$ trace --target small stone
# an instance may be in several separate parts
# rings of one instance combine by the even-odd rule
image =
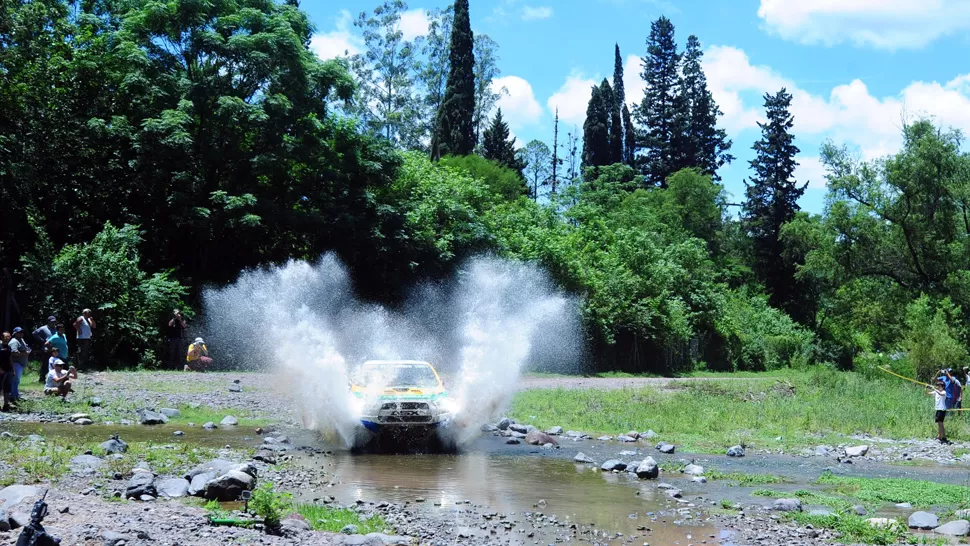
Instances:
[[[102,404],[102,399],[98,397],[93,397],[88,402],[89,406],[94,407],[100,407]]]
[[[657,433],[652,430],[649,430],[645,432],[641,432],[639,436],[642,439],[646,439],[648,440],[653,439],[659,436]]]
[[[730,447],[727,451],[727,457],[745,457],[745,451],[743,447],[739,445]]]
[[[547,430],[546,433],[550,435],[561,435],[563,432],[563,428],[560,426],[554,426]]]
[[[593,459],[581,452],[579,452],[573,459],[575,462],[587,464],[592,464],[595,462]]]
[[[505,443],[509,445],[517,445],[521,443],[521,440],[517,438],[508,438]]]
[[[691,475],[704,475],[704,468],[698,465],[693,464],[689,464],[683,469],[683,473]]]
[[[135,411],[138,417],[139,423],[143,425],[155,425],[166,424],[168,421],[168,417],[163,414],[144,408]]]
[[[229,392],[233,392],[237,393],[242,392],[242,387],[238,384],[230,384],[228,387]]]
[[[100,447],[104,450],[106,454],[125,453],[128,449],[128,445],[116,435],[114,435],[108,440],[100,444]]]
[[[636,465],[636,473],[639,479],[655,479],[659,477],[659,468],[655,460],[651,457],[648,457]]]
[[[612,459],[605,462],[601,465],[601,470],[608,472],[614,471],[622,471],[626,469],[627,465],[619,460]]]
[[[238,420],[235,416],[227,415],[221,420],[220,425],[225,426],[234,426],[238,425]]]
[[[127,536],[117,532],[106,530],[102,532],[102,537],[104,546],[121,546],[131,539]]]
[[[202,425],[202,428],[208,430],[212,430],[218,428],[216,424],[212,422],[207,422]]]
[[[176,431],[174,431],[173,434],[175,436],[184,436],[184,431],[178,430]]]
[[[667,454],[673,454],[675,451],[675,446],[673,445],[662,442],[656,445],[656,449],[662,453]]]
[[[342,528],[340,532],[341,534],[352,535],[359,534],[358,526],[349,524]]]
[[[73,420],[74,424],[84,426],[93,424],[92,420],[88,418],[81,418],[74,421]]]
[[[121,419],[119,422],[120,425],[125,426],[129,426],[133,424],[131,420],[125,419]]]
[[[937,515],[923,511],[917,511],[909,516],[908,521],[908,525],[910,528],[927,530],[939,527],[939,521]]]
[[[800,500],[796,498],[783,498],[775,500],[773,507],[774,510],[783,512],[802,511],[802,504]]]
[[[863,516],[867,515],[867,511],[864,506],[860,505],[855,505],[851,508],[855,514],[859,516]]]
[[[692,482],[699,483],[707,483],[707,481],[706,477],[702,476],[693,476],[691,480]]]
[[[502,418],[496,425],[497,429],[500,430],[508,430],[511,425],[511,420],[507,418]]]
[[[309,523],[302,519],[292,518],[288,518],[281,521],[281,527],[287,530],[294,531],[309,531],[310,527]]]
[[[170,408],[161,408],[158,412],[170,418],[175,418],[180,416],[180,412],[178,409]]]
[[[869,445],[859,445],[861,446],[847,447],[845,450],[847,457],[858,457],[865,456],[869,449]]]
[[[73,414],[69,417],[69,421],[74,422],[80,419],[87,419],[91,417],[88,414],[84,413],[75,413],[77,414]]]
[[[613,439],[612,436],[605,435],[597,438],[597,440],[602,441],[610,441]]]
[[[623,443],[630,443],[635,442],[637,441],[636,437],[635,437],[628,435],[619,435],[621,436],[617,436],[616,440]]]

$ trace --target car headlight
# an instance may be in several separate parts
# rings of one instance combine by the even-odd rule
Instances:
[[[440,410],[445,413],[458,413],[460,406],[456,400],[446,397],[438,399],[437,404]]]

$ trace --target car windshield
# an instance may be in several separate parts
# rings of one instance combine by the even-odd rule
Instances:
[[[364,369],[362,386],[383,388],[398,387],[413,387],[426,388],[438,386],[438,380],[431,367],[426,364],[388,364],[384,365],[369,366]]]

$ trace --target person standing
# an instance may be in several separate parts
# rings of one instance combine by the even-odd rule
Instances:
[[[2,407],[0,407],[0,411],[7,412],[11,410],[9,398],[9,389],[11,377],[13,373],[12,358],[10,346],[11,334],[8,332],[3,332],[0,336],[0,395],[2,395]]]
[[[49,338],[47,342],[46,347],[51,356],[48,358],[48,367],[53,361],[55,356],[65,361],[69,361],[69,351],[65,328],[63,324],[57,324],[55,328],[56,333]],[[46,383],[46,375],[45,380]]]
[[[96,327],[96,324],[90,309],[84,309],[81,316],[75,321],[74,326],[77,332],[78,362],[78,367],[83,370],[86,369],[86,365],[89,355],[93,332]]]
[[[40,342],[43,353],[40,359],[40,375],[39,379],[41,383],[45,383],[48,370],[48,362],[50,355],[49,347],[47,343],[51,336],[56,334],[56,316],[49,316],[47,320],[47,324],[36,329],[32,333],[33,337]]]
[[[950,443],[946,436],[944,425],[944,420],[947,408],[946,405],[947,395],[944,381],[939,380],[935,389],[928,392],[927,394],[935,397],[935,421],[938,426],[938,433],[937,440],[945,444]]]
[[[168,323],[168,329],[167,333],[168,341],[168,356],[169,364],[173,369],[177,369],[181,361],[182,347],[185,346],[185,333],[187,326],[185,320],[179,309],[174,309],[172,317]]]
[[[20,326],[13,329],[13,338],[10,342],[10,347],[12,358],[13,376],[10,382],[10,398],[11,402],[17,402],[21,399],[19,387],[23,372],[27,368],[30,351],[30,347],[24,339],[23,330]]]

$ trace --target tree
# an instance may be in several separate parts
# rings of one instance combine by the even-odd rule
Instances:
[[[799,186],[793,179],[794,171],[798,164],[794,159],[800,150],[794,145],[792,136],[793,118],[789,111],[792,96],[783,88],[774,95],[765,94],[767,123],[759,123],[763,137],[752,146],[757,156],[749,162],[754,174],[746,184],[746,199],[743,209],[743,217],[747,231],[753,242],[754,260],[753,267],[756,277],[766,285],[772,305],[789,311],[796,298],[795,264],[782,258],[785,248],[780,236],[783,225],[792,220],[800,209],[797,202],[808,184]]]
[[[718,117],[722,114],[707,86],[706,77],[701,66],[702,52],[699,39],[692,34],[688,39],[683,59],[683,93],[687,111],[687,131],[682,150],[684,165],[697,168],[710,175],[716,180],[720,180],[716,170],[735,158],[727,152],[733,143],[727,138],[725,130],[716,127]]]
[[[579,172],[578,157],[579,153],[578,144],[579,139],[578,134],[578,128],[574,126],[572,130],[567,133],[567,152],[569,160],[569,166],[567,172],[567,176],[571,184],[577,177]]]
[[[633,124],[630,111],[627,105],[623,103],[622,112],[622,118],[624,129],[624,146],[623,163],[632,167],[636,167],[636,130]]]
[[[470,24],[468,0],[456,0],[455,5],[454,22],[449,53],[450,69],[444,98],[439,110],[436,130],[432,142],[432,155],[437,158],[446,155],[466,155],[472,153],[475,147],[474,115],[475,107],[475,76],[473,43],[474,39]]]
[[[558,140],[559,126],[559,121],[558,106],[555,111],[554,126],[554,135],[552,151],[551,178],[551,193],[556,194],[558,189],[559,181],[558,175],[560,166],[562,165],[563,161],[559,156],[559,149],[560,145]]]
[[[679,150],[685,131],[685,108],[681,90],[680,61],[674,36],[674,26],[665,16],[651,23],[651,29],[647,42],[647,56],[642,59],[643,67],[641,77],[646,83],[644,98],[634,110],[633,115],[639,126],[637,133],[637,147],[645,151],[639,169],[650,185],[664,187],[668,176],[683,167]]]
[[[444,9],[434,9],[429,16],[429,22],[428,33],[424,40],[423,53],[426,59],[421,65],[417,78],[424,88],[424,94],[421,115],[425,133],[429,138],[435,130],[437,115],[444,97],[448,75],[450,71],[449,50],[453,20],[453,5],[449,5]]]
[[[610,112],[613,102],[612,91],[607,80],[604,79],[600,86],[593,86],[588,106],[586,119],[584,125],[582,161],[582,167],[597,167],[611,164],[610,133]]]
[[[474,45],[475,63],[474,67],[475,77],[475,112],[473,122],[476,143],[480,140],[481,135],[489,115],[501,97],[509,91],[504,87],[497,91],[493,89],[493,81],[502,73],[497,64],[499,58],[497,54],[498,44],[487,35],[479,34],[474,37]]]
[[[496,113],[490,126],[485,131],[482,143],[482,156],[506,167],[521,172],[522,166],[517,157],[514,137],[509,141],[510,131],[502,116],[501,107]]]
[[[386,0],[369,16],[362,11],[354,24],[362,30],[367,50],[351,58],[351,65],[359,82],[358,95],[355,102],[356,110],[372,133],[381,135],[390,142],[406,148],[420,147],[423,134],[420,121],[420,101],[414,85],[417,69],[417,48],[414,43],[404,40],[400,26],[401,14],[408,9],[404,0]]]
[[[629,111],[626,115],[627,119],[623,120],[623,112],[626,107],[625,102],[625,88],[623,80],[623,64],[618,44],[615,44],[615,57],[613,81],[613,95],[614,99],[611,111],[611,121],[610,142],[612,162],[617,163],[625,162],[626,147],[630,145],[623,142],[626,136],[629,119]]]
[[[537,200],[539,195],[539,188],[548,184],[551,162],[551,152],[546,144],[538,140],[531,140],[520,152],[521,161],[524,165],[524,169],[527,179],[531,186],[531,192],[533,200]]]

